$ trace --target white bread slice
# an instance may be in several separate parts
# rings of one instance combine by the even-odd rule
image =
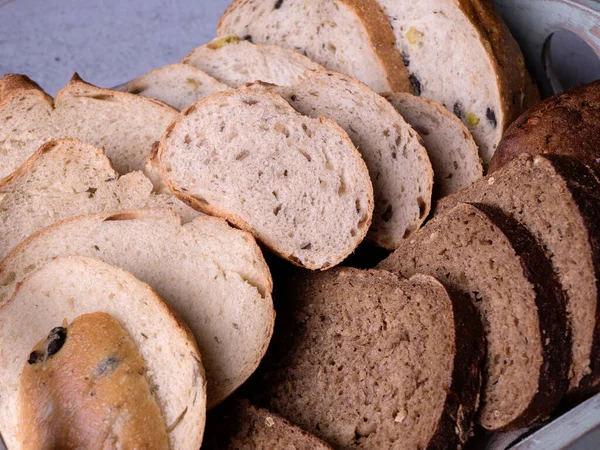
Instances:
[[[158,100],[169,105],[178,110],[183,109],[199,99],[217,92],[226,91],[229,87],[197,68],[187,64],[172,64],[151,70],[146,74],[131,81],[125,85],[122,91]]]
[[[153,194],[151,181],[140,172],[133,172],[120,177],[104,153],[103,149],[74,139],[59,139],[45,144],[15,172],[0,183],[0,192],[5,194],[0,201],[0,260],[4,257],[14,246],[33,233],[60,220],[80,215],[146,207],[167,207],[185,214],[185,221],[189,221],[198,216],[198,213],[169,194]]]
[[[378,0],[387,14],[394,31],[396,43],[407,67],[415,93],[437,101],[459,116],[471,131],[479,147],[480,155],[487,166],[507,126],[523,112],[539,100],[539,94],[526,69],[521,51],[504,23],[494,9],[493,2],[486,0],[404,0]]]
[[[483,175],[483,170],[476,143],[466,127],[459,119],[440,104],[425,97],[421,97],[405,93],[392,93],[386,95],[387,100],[395,107],[402,116],[419,134],[422,138],[433,167],[434,175],[434,197],[440,198],[465,188],[469,186]]]
[[[396,91],[410,91],[410,85],[407,72],[402,60],[400,52],[396,49],[394,34],[387,17],[377,2],[370,0],[272,0],[268,1],[254,0],[235,0],[224,13],[217,26],[217,35],[222,36],[235,35],[251,39],[254,42],[279,45],[299,51],[328,69],[347,74],[363,82],[377,92]]]
[[[23,75],[5,75],[0,81],[0,180],[8,176],[28,159],[43,143],[56,138],[76,138],[105,148],[106,154],[112,161],[117,171],[122,174],[143,169],[146,156],[150,153],[152,144],[160,139],[168,125],[178,115],[176,110],[160,102],[131,94],[96,87],[85,82],[76,73],[67,86],[59,91],[54,101],[36,84]]]
[[[433,182],[433,171],[426,152],[418,135],[388,102],[365,85],[350,77],[339,73],[322,71],[305,72],[305,77],[294,86],[282,87],[255,82],[251,87],[279,94],[301,113],[315,118],[321,115],[337,122],[347,133],[365,161],[373,184],[375,200],[373,219],[367,238],[379,246],[389,249],[395,249],[403,239],[419,228],[430,211]]]
[[[108,313],[117,320],[134,341],[146,365],[146,377],[166,423],[170,448],[196,450],[202,441],[206,412],[206,379],[198,350],[190,331],[171,311],[151,288],[126,271],[91,258],[67,257],[54,260],[31,275],[20,284],[11,301],[0,310],[0,431],[8,448],[17,450],[22,448],[17,440],[18,392],[20,374],[34,345],[52,329],[62,324],[65,319],[69,322],[84,314],[96,312]]]
[[[208,406],[212,407],[224,399],[247,379],[258,365],[268,345],[272,332],[274,314],[271,296],[272,284],[269,270],[255,241],[249,234],[232,228],[220,219],[204,216],[182,226],[179,218],[169,210],[139,210],[110,214],[101,214],[84,216],[57,223],[37,233],[16,247],[0,264],[0,308],[14,291],[17,285],[30,273],[58,256],[72,254],[97,258],[123,268],[153,287],[172,309],[178,313],[191,328],[201,351],[208,381]]]
[[[239,227],[250,232],[270,249],[287,260],[310,269],[325,269],[339,263],[355,249],[365,236],[371,222],[373,210],[373,190],[365,163],[345,132],[334,122],[325,118],[312,119],[299,114],[281,96],[254,90],[239,90],[215,94],[192,105],[170,126],[159,146],[158,158],[163,178],[176,196],[202,212],[222,217]]]

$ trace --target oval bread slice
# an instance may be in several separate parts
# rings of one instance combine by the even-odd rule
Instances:
[[[11,300],[0,311],[0,431],[9,449],[21,449],[16,437],[19,380],[22,369],[34,345],[53,328],[84,314],[96,312],[106,312],[118,321],[133,340],[146,364],[146,376],[167,426],[170,448],[196,450],[201,445],[206,413],[206,379],[198,350],[189,329],[177,318],[150,287],[124,270],[94,259],[71,256],[54,260],[25,279],[15,292]]]
[[[334,122],[322,117],[314,119],[300,115],[281,96],[253,90],[239,90],[215,94],[192,105],[170,126],[159,146],[158,158],[163,178],[175,195],[200,211],[225,218],[235,225],[251,233],[271,250],[293,263],[311,269],[323,269],[336,265],[352,252],[365,237],[372,219],[373,209],[373,190],[365,163],[345,132]]]
[[[41,231],[19,245],[0,264],[0,305],[6,302],[17,286],[29,273],[60,255],[78,255],[98,258],[108,263],[124,268],[156,290],[170,307],[182,317],[192,330],[202,354],[208,381],[208,408],[219,403],[238,387],[254,372],[266,350],[272,333],[274,314],[271,296],[272,282],[268,268],[254,239],[248,234],[232,228],[220,219],[204,216],[182,226],[179,217],[168,210],[139,210],[126,212],[91,215],[63,221]]]

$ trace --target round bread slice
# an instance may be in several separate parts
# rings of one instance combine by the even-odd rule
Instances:
[[[279,95],[253,90],[236,90],[212,95],[189,106],[169,128],[159,145],[158,158],[163,178],[176,196],[202,212],[222,217],[253,235],[275,253],[296,264],[311,269],[323,269],[336,265],[352,252],[364,238],[371,223],[373,211],[373,189],[365,163],[347,135],[335,122],[325,118],[312,119],[297,112]]]
[[[477,405],[481,380],[480,370],[484,348],[482,327],[475,309],[466,296],[452,294],[433,278],[425,275],[417,275],[408,280],[400,280],[396,275],[383,271],[337,268],[326,272],[301,275],[292,280],[287,291],[288,299],[279,311],[278,323],[272,347],[271,364],[264,365],[266,372],[259,381],[261,391],[255,394],[271,409],[339,449],[410,448],[459,448],[468,437]]]
[[[459,202],[478,202],[492,205],[511,214],[525,226],[535,236],[551,259],[556,274],[565,292],[572,339],[572,362],[569,395],[586,396],[600,391],[600,320],[598,316],[600,307],[600,246],[600,184],[584,164],[569,156],[549,154],[542,156],[521,155],[491,175],[477,182],[471,187],[442,200],[436,209],[436,215],[452,209]]]
[[[234,35],[259,43],[273,44],[299,51],[318,63],[331,70],[347,74],[363,82],[377,92],[398,91],[410,91],[410,85],[407,71],[403,64],[401,56],[395,45],[394,33],[386,16],[377,2],[370,0],[272,0],[268,1],[254,0],[235,0],[224,13],[217,26],[217,32],[220,37]]]
[[[218,410],[213,411],[209,417],[207,427],[207,431],[202,444],[203,450],[265,450],[282,449],[305,450],[333,450],[330,446],[276,414],[263,408],[256,408],[246,399],[236,400],[229,404],[225,404]]]
[[[126,271],[91,258],[67,257],[56,259],[29,276],[21,283],[11,299],[0,311],[0,431],[7,447],[13,449],[22,448],[17,440],[18,392],[20,375],[33,346],[53,328],[61,325],[65,319],[69,322],[84,314],[99,312],[107,313],[117,320],[135,343],[146,365],[146,377],[166,424],[170,448],[197,450],[202,442],[206,411],[206,379],[198,350],[189,329],[177,318],[150,287]]]
[[[158,100],[169,105],[177,110],[181,110],[198,100],[214,93],[227,90],[229,87],[197,68],[188,64],[172,64],[151,70],[146,74],[126,84],[122,91]]]
[[[266,350],[272,333],[274,313],[271,295],[272,285],[270,274],[259,248],[251,235],[230,227],[221,219],[204,216],[182,226],[179,217],[169,210],[138,210],[85,216],[60,222],[37,233],[16,247],[0,264],[0,306],[7,301],[21,281],[30,273],[58,256],[67,255],[78,255],[98,258],[108,263],[124,268],[156,290],[170,307],[182,317],[192,330],[202,354],[208,381],[208,408],[219,403],[235,390],[254,372]]]
[[[323,116],[335,121],[346,131],[365,161],[373,184],[375,203],[372,224],[366,239],[384,248],[393,249],[405,238],[420,227],[430,211],[433,182],[433,172],[425,149],[416,133],[384,99],[365,85],[350,77],[339,73],[322,71],[307,71],[303,79],[293,86],[283,87],[258,82],[249,87],[282,95],[301,114],[315,118]]]
[[[479,151],[485,166],[489,163],[506,128],[522,112],[539,101],[539,94],[526,68],[523,56],[516,41],[494,8],[493,2],[486,0],[379,0],[391,23],[398,48],[402,55],[415,93],[437,101],[456,114],[470,130],[479,147]]]
[[[238,88],[247,83],[262,81],[282,85],[295,84],[303,75],[306,70],[319,70],[324,68],[320,65],[298,52],[275,45],[253,44],[251,40],[241,39],[236,36],[225,36],[214,40],[195,49],[183,59],[182,63],[191,65],[200,69],[214,78],[232,87]]]
[[[408,277],[416,273],[426,273],[434,276],[451,287],[469,295],[480,311],[486,335],[487,353],[482,401],[478,421],[485,429],[494,430],[526,427],[547,417],[559,403],[568,386],[568,374],[571,361],[570,338],[567,323],[565,301],[561,287],[554,275],[552,265],[531,233],[512,217],[488,205],[460,204],[445,214],[437,216],[376,267]]]
[[[393,93],[386,95],[387,100],[394,106],[401,115],[419,134],[423,141],[434,171],[434,198],[440,198],[446,196],[469,186],[483,175],[483,171],[476,144],[468,130],[458,118],[437,102],[426,98],[404,93]]]

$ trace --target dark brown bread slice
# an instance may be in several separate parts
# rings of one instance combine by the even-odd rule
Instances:
[[[594,169],[595,173],[600,175],[600,79],[590,84],[582,86],[576,88],[549,98],[523,113],[508,129],[504,135],[493,158],[490,163],[489,172],[494,172],[521,153],[526,152],[533,155],[553,153],[569,155],[577,158]]]
[[[480,367],[483,359],[483,331],[476,311],[465,296],[451,294],[434,278],[419,274],[406,281],[386,271],[336,268],[326,272],[297,275],[288,285],[286,303],[278,311],[278,324],[270,356],[272,362],[260,380],[261,392],[257,394],[266,406],[339,449],[381,449],[457,448],[464,443],[471,429],[481,383]]]
[[[444,214],[435,218],[377,267],[406,276],[421,272],[435,276],[450,287],[469,294],[479,310],[483,320],[487,344],[487,356],[482,394],[482,405],[478,420],[485,429],[494,430],[525,427],[547,417],[560,401],[568,386],[568,371],[571,358],[564,297],[559,283],[555,280],[551,264],[534,238],[519,222],[495,208],[481,204],[473,205],[463,203]]]
[[[256,408],[247,400],[232,399],[233,401],[221,406],[210,415],[206,434],[203,441],[202,450],[263,450],[282,449],[305,450],[333,450],[330,446],[319,439],[296,426],[280,416],[262,408]]]
[[[600,388],[600,356],[598,350],[600,343],[600,320],[599,313],[600,245],[598,241],[600,222],[600,184],[584,164],[569,156],[548,154],[536,156],[521,155],[493,174],[477,182],[471,187],[441,200],[436,209],[437,215],[449,210],[460,202],[479,202],[493,205],[511,214],[531,231],[551,259],[554,270],[565,292],[572,336],[572,347],[573,363],[570,375],[570,395],[591,394]],[[578,388],[583,379],[587,380]]]

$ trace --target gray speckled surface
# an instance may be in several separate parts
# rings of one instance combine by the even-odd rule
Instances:
[[[218,19],[231,0],[0,0],[0,77],[6,73],[24,73],[36,81],[51,95],[67,83],[75,70],[87,81],[103,87],[111,87],[136,77],[155,67],[178,61],[194,48],[214,37]]]

